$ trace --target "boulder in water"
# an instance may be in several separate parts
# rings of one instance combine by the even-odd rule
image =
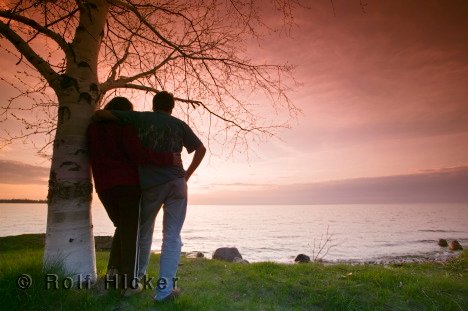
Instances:
[[[439,246],[443,247],[447,247],[448,245],[448,244],[447,240],[443,239],[439,239],[438,244]]]

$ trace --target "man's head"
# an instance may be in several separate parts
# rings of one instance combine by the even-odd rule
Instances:
[[[174,107],[174,98],[173,94],[166,91],[161,91],[156,94],[153,98],[153,111],[163,111],[171,114]]]
[[[133,106],[132,104],[127,98],[123,97],[116,97],[114,98],[108,102],[104,108],[104,110],[114,110],[129,111],[133,111]]]

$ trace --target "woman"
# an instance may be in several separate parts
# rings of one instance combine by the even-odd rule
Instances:
[[[116,227],[108,264],[108,275],[118,274],[120,278],[116,279],[120,288],[136,288],[137,254],[140,197],[141,193],[139,184],[138,165],[145,164],[160,166],[182,165],[180,154],[154,152],[144,147],[141,143],[134,128],[128,125],[123,125],[117,122],[92,122],[88,128],[87,134],[90,159],[96,191],[107,212],[108,216]],[[133,110],[133,106],[129,100],[123,97],[115,97],[105,106],[104,110],[118,110],[129,111]]]

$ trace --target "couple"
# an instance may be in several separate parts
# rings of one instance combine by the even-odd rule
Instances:
[[[125,289],[124,296],[140,291],[142,286],[133,281],[144,277],[150,256],[153,231],[156,215],[162,206],[164,211],[163,222],[163,240],[160,259],[158,283],[165,286],[157,286],[155,300],[164,301],[176,297],[180,292],[174,287],[182,244],[180,234],[185,219],[187,204],[187,181],[202,161],[206,151],[203,144],[186,123],[170,115],[174,107],[174,96],[170,93],[163,91],[156,94],[153,99],[153,112],[135,112],[129,100],[123,97],[116,97],[107,104],[104,110],[98,110],[93,117],[95,121],[88,127],[88,141],[91,165],[97,193],[116,228],[108,266],[108,274],[117,273],[120,277],[119,281]],[[185,172],[179,156],[184,146],[189,153],[195,152],[190,166]]]

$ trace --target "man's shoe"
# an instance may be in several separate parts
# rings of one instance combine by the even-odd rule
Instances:
[[[180,288],[176,288],[172,290],[172,291],[169,295],[164,298],[160,300],[154,299],[157,303],[162,303],[172,301],[179,297],[181,293],[181,292]]]
[[[124,290],[123,289],[122,295],[125,297],[129,297],[142,292],[143,290],[143,285],[139,283],[138,282],[138,286],[135,288],[129,287]]]

